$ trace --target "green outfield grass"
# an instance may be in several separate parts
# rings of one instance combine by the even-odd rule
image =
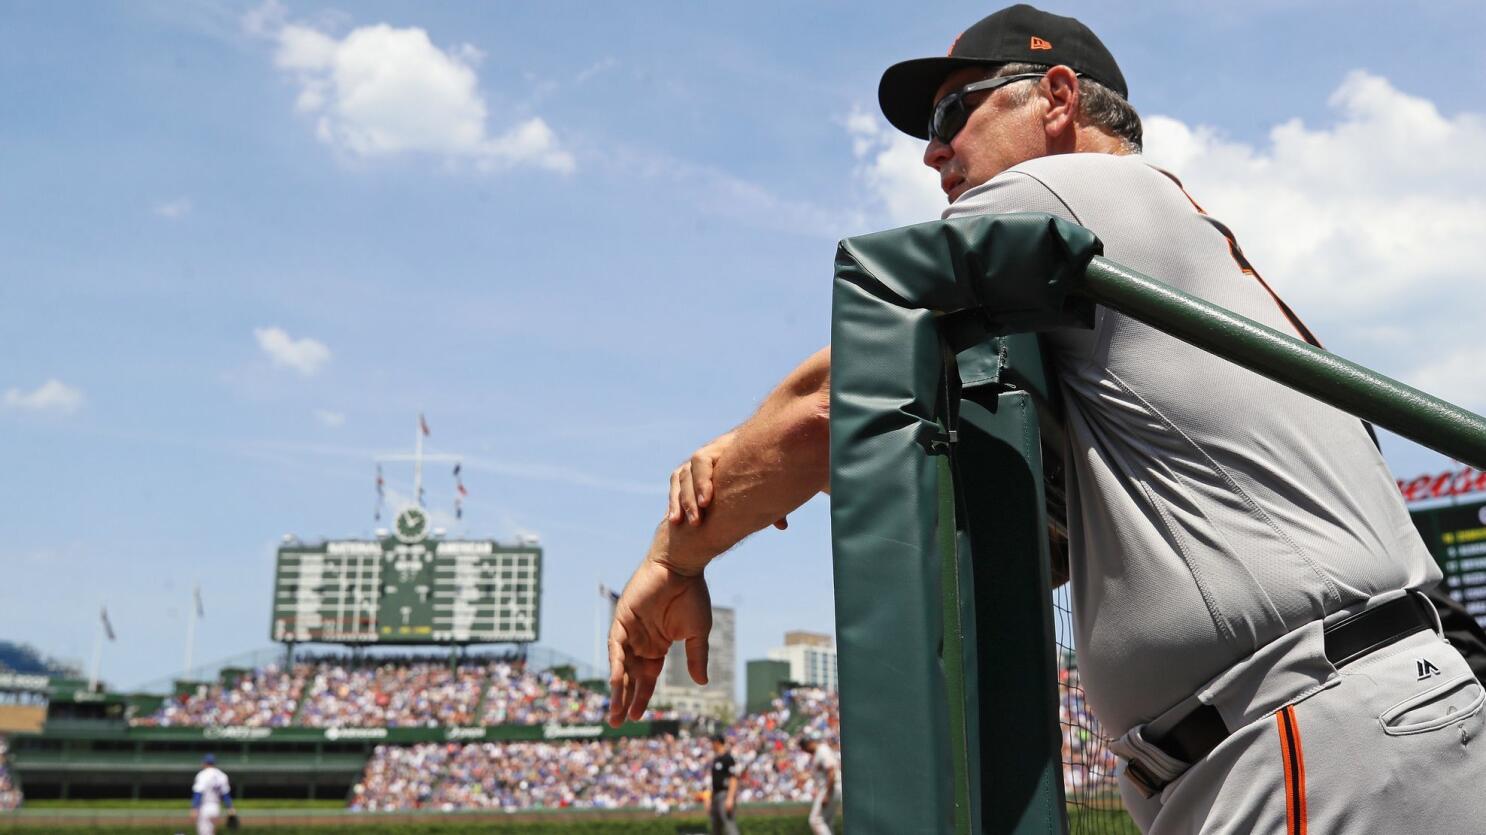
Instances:
[[[373,817],[333,817],[315,825],[281,825],[264,819],[254,820],[253,810],[291,815],[297,811],[329,812],[343,807],[340,801],[283,801],[261,800],[243,804],[243,830],[270,830],[277,835],[326,835],[327,829],[369,831],[381,835],[453,835],[470,832],[495,832],[523,835],[680,835],[707,832],[707,818],[696,816],[645,817],[621,820],[598,820],[582,813],[553,813],[550,821],[520,822],[432,815],[425,822],[381,821]],[[182,819],[180,831],[186,831],[186,804],[170,800],[129,801],[28,801],[27,808],[87,812],[116,810],[133,813],[180,810]],[[1104,810],[1069,807],[1069,835],[1140,835],[1138,830],[1123,809]],[[132,824],[112,820],[105,825],[50,825],[37,820],[23,824],[0,813],[0,832],[31,833],[57,835],[82,835],[106,830],[143,833],[163,831],[159,823]],[[804,816],[774,814],[749,817],[745,808],[739,819],[741,832],[747,835],[810,835]],[[840,820],[835,831],[843,832]]]
[[[666,817],[640,820],[588,820],[569,818],[539,823],[508,823],[468,820],[449,820],[440,822],[379,824],[369,821],[357,822],[353,831],[371,831],[381,835],[454,835],[471,832],[497,832],[515,835],[676,835],[708,832],[707,819],[699,817]],[[751,819],[741,816],[738,827],[746,835],[809,835],[810,830],[804,818],[770,817]],[[45,833],[52,835],[95,835],[101,828],[89,826],[11,826],[0,816],[0,832]],[[274,826],[266,828],[278,835],[327,835],[327,826]],[[107,831],[142,832],[161,832],[160,824],[139,826],[109,825]],[[248,815],[244,815],[242,833],[256,828]],[[350,831],[353,827],[339,826],[328,831]],[[838,822],[836,832],[843,832]]]
[[[25,801],[25,809],[71,809],[82,810],[105,809],[144,810],[189,810],[190,799],[153,799],[131,800],[107,799],[73,799],[67,800],[42,799]],[[302,799],[244,799],[236,801],[235,805],[244,811],[259,810],[337,810],[346,808],[346,800],[337,798],[312,800]]]

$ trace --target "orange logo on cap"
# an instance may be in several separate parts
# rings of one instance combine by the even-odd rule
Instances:
[[[1030,42],[1030,50],[1050,50],[1053,48],[1051,43],[1041,38],[1032,35]]]
[[[954,52],[955,48],[960,40],[963,36],[964,32],[958,34],[952,43],[946,55],[952,56]]]

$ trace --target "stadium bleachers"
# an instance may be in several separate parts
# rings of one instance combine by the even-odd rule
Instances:
[[[426,808],[434,809],[649,808],[659,812],[700,805],[713,753],[707,736],[683,735],[592,741],[489,743],[431,743],[408,746],[379,746],[367,765],[362,779],[353,789],[350,806],[353,810],[386,811]],[[838,702],[835,695],[815,688],[799,688],[776,700],[769,711],[744,717],[725,731],[740,768],[739,802],[809,802],[811,790],[808,755],[799,749],[787,726],[817,733],[834,745],[838,745]]]
[[[157,712],[131,720],[137,725],[167,727],[436,727],[602,723],[607,710],[607,697],[548,671],[529,671],[519,658],[486,658],[451,666],[447,661],[399,659],[360,663],[332,659],[310,660],[287,670],[270,664],[166,702]],[[365,763],[347,802],[352,810],[385,811],[420,809],[650,808],[659,811],[697,806],[713,752],[705,736],[684,730],[678,735],[603,740],[438,742],[378,745]],[[774,702],[768,711],[745,716],[724,730],[740,767],[740,802],[809,802],[812,789],[808,758],[796,744],[802,733],[814,733],[838,746],[838,696],[816,688],[797,688]],[[1077,669],[1070,654],[1060,659],[1059,684],[1064,786],[1082,801],[1116,795],[1116,761],[1085,702]],[[0,757],[0,806],[16,803]],[[661,711],[649,718],[682,718],[684,729],[695,719]]]
[[[452,668],[446,661],[388,661],[372,666],[333,661],[296,664],[289,672],[275,665],[258,668],[229,684],[200,685],[195,691],[168,701],[153,713],[130,720],[133,725],[165,727],[420,727],[601,722],[607,709],[607,696],[584,688],[549,671],[529,672],[518,658],[464,663]],[[673,713],[652,712],[651,718],[677,718]]]
[[[4,737],[0,735],[0,811],[8,811],[17,808],[23,799],[21,793],[15,786],[7,769],[7,759],[8,747]]]

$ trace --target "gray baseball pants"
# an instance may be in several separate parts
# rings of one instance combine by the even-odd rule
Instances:
[[[1217,834],[1298,835],[1329,833],[1423,833],[1472,831],[1486,820],[1486,693],[1458,652],[1433,631],[1418,632],[1337,669],[1325,661],[1318,623],[1255,666],[1271,668],[1267,676],[1243,669],[1205,692],[1201,701],[1219,707],[1233,733],[1191,768],[1164,755],[1155,757],[1136,729],[1113,745],[1116,751],[1180,774],[1157,795],[1146,799],[1123,774],[1120,781],[1126,804],[1141,829],[1151,835]]]
[[[709,808],[710,828],[711,835],[740,835],[735,816],[726,813],[726,791],[722,792],[713,792]]]

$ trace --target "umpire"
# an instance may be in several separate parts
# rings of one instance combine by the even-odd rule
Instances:
[[[709,814],[711,835],[740,835],[736,820],[736,800],[738,779],[736,775],[736,761],[729,751],[726,737],[717,734],[711,739],[714,755],[711,765]]]

